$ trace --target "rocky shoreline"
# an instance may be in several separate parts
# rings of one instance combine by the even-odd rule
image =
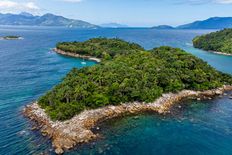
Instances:
[[[232,56],[232,54],[226,53],[215,51],[209,50],[205,50],[205,51],[216,54],[220,55],[231,56]],[[196,48],[202,50],[204,49]]]
[[[81,58],[89,60],[94,61],[98,63],[102,62],[101,61],[101,59],[89,56],[82,55],[69,52],[66,52],[56,48],[54,48],[53,51],[57,53],[62,55],[67,56],[78,58]]]
[[[221,55],[232,56],[232,54],[220,52],[212,51],[208,51],[210,52]]]
[[[52,121],[46,113],[44,109],[40,108],[37,102],[26,106],[23,111],[25,115],[33,121],[35,121],[38,126],[37,127],[41,132],[43,136],[47,136],[52,139],[52,144],[57,154],[62,154],[66,150],[71,149],[77,145],[82,143],[86,143],[97,138],[99,136],[93,133],[91,129],[97,126],[98,123],[109,119],[131,114],[137,114],[143,112],[156,112],[160,114],[164,114],[169,112],[171,106],[176,103],[184,99],[210,99],[215,96],[222,95],[226,91],[232,91],[232,86],[227,85],[220,88],[211,90],[203,91],[198,91],[184,90],[178,93],[174,94],[175,93],[163,94],[162,96],[152,103],[138,103],[138,102],[123,104],[116,106],[110,106],[104,107],[97,109],[84,111],[78,115],[69,120],[63,122],[59,121]]]

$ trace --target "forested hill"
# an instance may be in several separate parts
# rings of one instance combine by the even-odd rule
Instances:
[[[23,12],[24,13],[16,14],[10,14],[12,13],[2,14],[0,12],[0,25],[14,25],[19,26],[17,25],[30,26],[51,26],[68,27],[72,27],[84,29],[89,29],[98,28],[100,27],[81,20],[69,19],[62,16],[58,16],[53,14],[48,13],[44,15],[40,16],[35,16],[29,13]]]
[[[214,17],[204,20],[200,21],[196,21],[192,23],[187,24],[176,27],[178,29],[217,29],[232,28],[232,17]]]
[[[184,89],[199,90],[205,90],[219,87],[225,84],[232,84],[232,76],[217,71],[202,60],[178,48],[164,47],[156,48],[147,52],[138,45],[129,43],[121,40],[116,40],[123,45],[122,47],[117,44],[112,44],[115,40],[109,39],[110,40],[104,39],[104,44],[102,43],[102,39],[93,39],[88,42],[94,42],[94,45],[98,45],[99,53],[110,52],[115,49],[119,53],[110,60],[104,60],[99,64],[93,66],[80,69],[75,68],[65,77],[63,81],[46,94],[40,98],[38,102],[41,107],[45,109],[52,119],[57,120],[63,120],[68,119],[79,113],[85,109],[89,109],[96,108],[108,105],[116,105],[135,101],[144,102],[152,102],[164,93],[173,92],[177,92]],[[87,46],[87,44],[83,43],[88,52],[95,49],[95,46]],[[126,50],[133,52],[121,53]]]
[[[194,47],[202,49],[208,51],[215,51],[230,54],[232,54],[232,29],[225,29],[220,31],[211,33],[206,35],[199,36],[193,39],[193,43]]]
[[[142,51],[144,50],[140,45],[133,43],[129,43],[124,41],[120,39],[114,39],[98,38],[94,38],[83,42],[62,42],[57,44],[56,48],[66,52],[69,52],[82,55],[86,55],[104,59],[111,59],[115,56],[119,54],[124,54],[124,55],[138,51]]]

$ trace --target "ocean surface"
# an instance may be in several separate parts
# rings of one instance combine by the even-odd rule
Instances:
[[[109,29],[85,30],[58,28],[37,27],[0,27],[0,36],[11,35],[19,35],[23,37],[23,40],[0,40],[0,154],[4,155],[49,154],[54,154],[50,141],[46,138],[42,137],[38,131],[31,131],[32,123],[21,114],[22,110],[25,105],[30,103],[36,99],[62,80],[63,77],[74,67],[79,68],[96,64],[90,61],[86,61],[86,65],[80,63],[85,60],[61,56],[51,51],[58,41],[83,41],[93,37],[115,37],[138,43],[147,49],[167,45],[182,48],[191,53],[203,59],[216,68],[221,71],[232,74],[232,57],[214,54],[206,52],[193,48],[191,41],[194,36],[211,32],[211,30],[165,30],[139,29]],[[125,154],[146,155],[154,154],[165,155],[171,154],[176,155],[194,154],[195,155],[232,155],[232,101],[226,96],[209,101],[186,101],[181,104],[182,108],[174,107],[171,114],[166,116],[162,116],[155,114],[147,114],[122,118],[108,121],[100,125],[100,129],[101,139],[88,144],[80,146],[64,154],[104,154],[121,155]]]

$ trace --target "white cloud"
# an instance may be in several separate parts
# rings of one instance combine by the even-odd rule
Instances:
[[[232,0],[176,0],[172,2],[175,4],[184,4],[195,5],[199,5],[211,3],[218,4],[232,4]]]
[[[232,0],[216,0],[217,3],[224,4],[232,4]]]
[[[15,13],[24,12],[39,13],[37,12],[41,10],[40,9],[34,2],[24,2],[26,3],[21,2],[17,2],[10,0],[1,0],[0,3],[0,12],[3,13]]]
[[[3,7],[8,8],[9,8],[17,6],[17,3],[12,1],[0,1],[0,8],[5,8]]]
[[[29,3],[25,3],[25,7],[27,7],[29,9],[35,10],[39,10],[40,9],[36,4],[32,2],[27,2]]]

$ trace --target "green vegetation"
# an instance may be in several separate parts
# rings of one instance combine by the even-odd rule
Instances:
[[[119,54],[123,54],[125,55],[134,52],[144,50],[142,47],[134,43],[129,43],[119,39],[113,39],[99,38],[95,38],[84,42],[65,42],[59,43],[57,44],[57,48],[64,51],[78,54],[91,56],[104,59],[112,59],[115,55]]]
[[[194,47],[202,49],[208,51],[215,51],[230,54],[232,54],[232,29],[224,29],[224,30],[216,32],[211,33],[206,35],[200,36],[197,37],[193,39],[193,43]]]
[[[75,68],[65,77],[61,83],[56,86],[50,91],[39,99],[39,105],[46,110],[52,119],[57,120],[63,120],[68,119],[79,113],[85,109],[91,109],[109,105],[117,105],[121,103],[126,103],[136,101],[149,103],[153,101],[162,95],[162,93],[177,92],[184,89],[199,90],[206,90],[222,86],[224,84],[232,84],[232,76],[217,71],[202,60],[178,48],[164,47],[156,48],[149,51],[145,51],[138,45],[129,43],[116,39],[116,40],[104,40],[106,46],[101,47],[102,39],[92,39],[82,44],[82,46],[88,48],[89,42],[93,42],[95,40],[99,40],[100,44],[95,41],[94,45],[99,45],[98,49],[102,49],[105,51],[98,51],[101,53],[108,51],[112,52],[111,49],[116,49],[116,53],[120,53],[115,55],[112,60],[105,60],[98,64],[91,67],[87,67],[80,69]],[[125,53],[121,54],[120,48],[115,47],[114,41],[125,47],[121,50],[123,51],[127,48],[126,55]],[[127,51],[134,51],[130,53]]]
[[[13,39],[11,40],[15,39],[19,39],[21,37],[19,36],[4,36],[3,39],[9,40]]]

